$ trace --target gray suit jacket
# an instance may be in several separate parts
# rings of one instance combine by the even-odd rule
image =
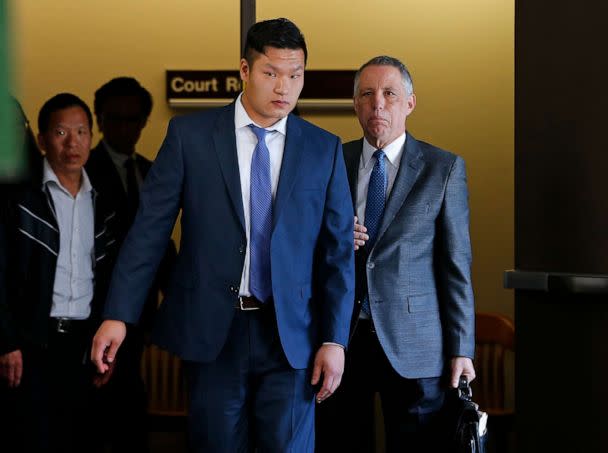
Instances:
[[[372,316],[379,340],[390,363],[401,376],[409,378],[437,377],[443,375],[445,360],[457,356],[474,357],[474,302],[470,275],[471,257],[468,198],[464,161],[458,156],[417,140],[408,134],[398,173],[387,203],[374,248],[362,247],[356,254],[356,298],[358,302],[369,292]],[[356,207],[358,171],[363,141],[362,139],[344,144],[344,152],[353,202]],[[359,302],[353,315],[353,333],[359,314]]]

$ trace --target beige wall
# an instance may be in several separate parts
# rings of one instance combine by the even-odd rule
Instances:
[[[257,19],[285,16],[295,21],[305,33],[309,47],[309,69],[353,69],[372,56],[385,53],[403,59],[412,71],[418,102],[416,110],[408,121],[408,129],[417,137],[460,154],[467,162],[471,202],[471,229],[474,252],[474,285],[479,309],[512,314],[512,294],[502,289],[502,270],[513,267],[513,190],[514,0],[367,0],[309,0],[305,1],[257,0]],[[165,104],[164,73],[165,69],[237,69],[239,54],[239,1],[214,0],[103,0],[12,0],[16,45],[16,77],[27,114],[34,123],[36,112],[45,99],[62,90],[72,91],[92,103],[94,90],[110,78],[119,75],[135,75],[152,93],[157,104],[138,148],[145,154],[153,158],[163,137],[168,119],[174,113]],[[349,141],[361,135],[353,113],[312,113],[304,111],[303,116]]]
[[[165,101],[165,69],[221,69],[237,67],[239,55],[239,1],[156,0],[10,0],[15,34],[16,79],[18,83],[18,94],[34,127],[37,113],[43,102],[60,91],[69,91],[81,97],[92,107],[95,89],[114,77],[124,75],[136,77],[153,95],[155,104],[149,123],[143,133],[137,150],[153,159],[164,136],[169,118],[174,114]]]

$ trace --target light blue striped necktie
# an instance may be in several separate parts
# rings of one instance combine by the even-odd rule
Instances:
[[[253,296],[264,303],[272,294],[270,258],[270,242],[272,227],[272,192],[270,166],[270,156],[265,139],[267,130],[251,124],[249,126],[259,140],[253,152],[251,167],[250,204],[250,262],[249,289]]]
[[[377,238],[378,231],[384,211],[387,188],[387,179],[385,158],[386,156],[383,150],[379,149],[374,152],[373,157],[375,157],[376,161],[371,174],[368,188],[365,215],[365,225],[369,239],[366,244],[367,250],[371,250]],[[371,317],[371,312],[369,302],[369,295],[366,295],[361,305],[361,310]]]

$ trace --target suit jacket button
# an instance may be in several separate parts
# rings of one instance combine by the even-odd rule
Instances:
[[[239,248],[239,253],[241,254],[245,253],[246,248],[244,247],[246,246],[242,245]]]
[[[372,269],[376,266],[375,265],[373,262],[369,262],[371,263],[368,263],[367,267],[370,269]]]

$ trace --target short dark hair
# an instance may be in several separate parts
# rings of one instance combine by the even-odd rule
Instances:
[[[100,116],[103,112],[105,102],[110,98],[119,97],[133,96],[138,98],[142,109],[143,119],[147,119],[152,111],[153,103],[152,97],[149,91],[142,86],[134,77],[117,77],[104,84],[95,92],[94,103],[94,112],[96,116]]]
[[[85,102],[76,95],[69,93],[60,93],[47,100],[39,111],[38,120],[38,127],[39,133],[43,134],[48,131],[51,115],[58,111],[73,107],[79,107],[83,109],[87,117],[90,129],[92,129],[92,123],[93,125],[91,110]]]
[[[295,50],[299,49],[303,50],[305,63],[307,60],[307,49],[305,39],[298,27],[292,22],[285,18],[278,18],[259,22],[253,25],[248,31],[242,55],[242,58],[246,59],[250,66],[253,62],[253,51],[263,54],[266,47],[271,47],[281,49],[291,49]]]

